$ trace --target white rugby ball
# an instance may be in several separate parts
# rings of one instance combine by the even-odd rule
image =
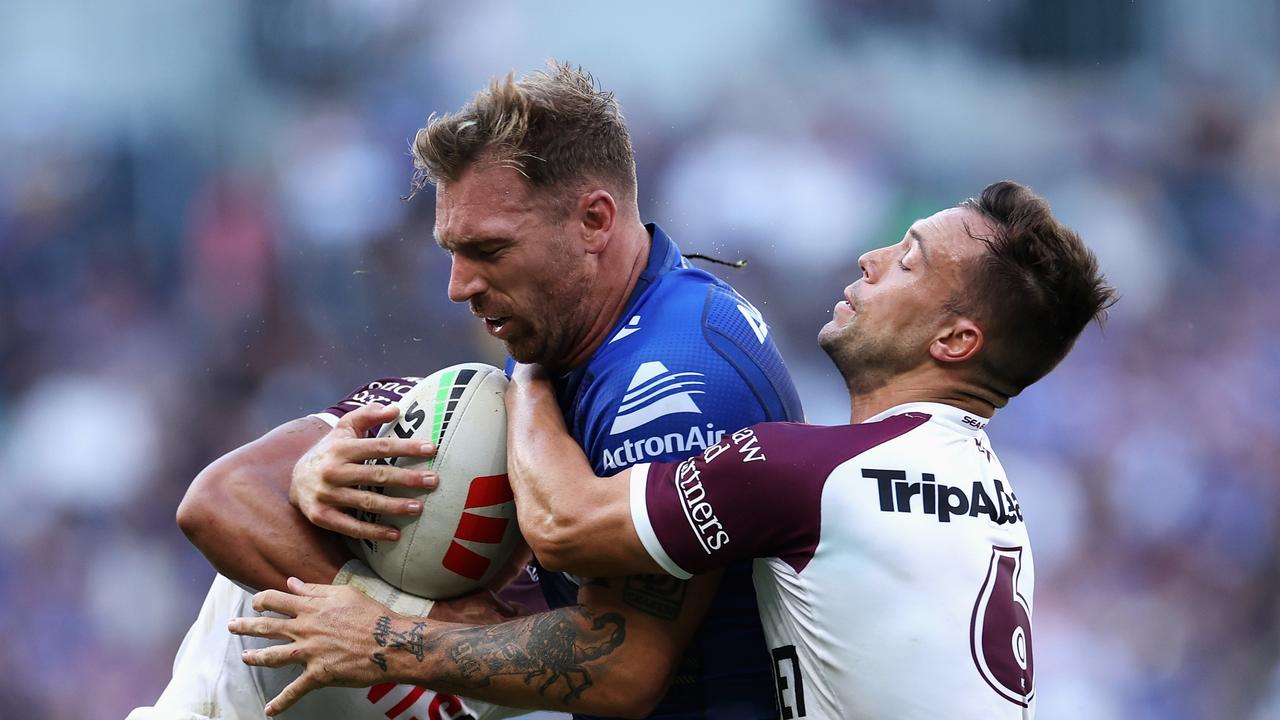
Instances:
[[[398,458],[376,461],[413,469],[432,468],[441,478],[434,492],[386,487],[386,494],[421,499],[424,511],[415,518],[360,513],[361,519],[400,527],[400,538],[395,541],[351,541],[353,548],[382,579],[402,590],[431,599],[451,598],[481,587],[505,567],[520,538],[514,502],[506,471],[506,417],[504,396],[507,380],[501,369],[483,363],[466,363],[439,370],[419,382],[395,404],[400,408],[400,419],[383,427],[378,435],[433,441],[438,450],[434,458]]]

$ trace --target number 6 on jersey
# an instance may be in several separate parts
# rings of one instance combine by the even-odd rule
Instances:
[[[971,622],[971,648],[974,661],[980,674],[995,691],[1010,702],[1026,707],[1034,695],[1034,672],[1030,605],[1017,588],[1022,565],[1022,548],[993,546],[987,574],[976,601]]]

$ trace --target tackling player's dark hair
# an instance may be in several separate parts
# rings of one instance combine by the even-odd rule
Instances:
[[[1000,181],[987,186],[979,197],[966,200],[959,205],[977,212],[989,220],[995,231],[992,237],[970,235],[986,244],[988,251],[978,258],[968,275],[966,287],[946,303],[950,311],[971,317],[983,326],[985,346],[978,358],[981,373],[1003,394],[1011,397],[1049,372],[1064,358],[1090,321],[1104,322],[1106,311],[1117,299],[1117,292],[1106,284],[1094,253],[1087,248],[1077,233],[1060,223],[1052,214],[1048,203],[1029,188],[1011,181]]]
[[[636,204],[636,175],[633,148],[621,109],[612,93],[601,90],[591,75],[579,68],[551,60],[546,70],[532,72],[517,80],[510,74],[489,84],[457,112],[430,118],[426,126],[418,131],[412,144],[415,168],[413,193],[428,185],[455,181],[480,159],[506,165],[519,171],[532,188],[552,190],[547,196],[562,210],[567,211],[573,193],[589,180],[611,182],[621,196],[616,200]]]

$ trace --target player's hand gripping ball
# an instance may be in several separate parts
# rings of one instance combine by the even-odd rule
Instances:
[[[399,419],[386,424],[378,435],[431,442],[438,450],[433,458],[407,457],[371,460],[417,470],[432,470],[439,475],[438,487],[430,491],[392,487],[363,489],[418,499],[423,505],[421,515],[406,517],[361,512],[359,519],[399,527],[399,540],[348,540],[354,550],[383,580],[407,592],[434,599],[452,598],[483,586],[505,569],[520,540],[514,500],[506,473],[506,415],[504,396],[507,381],[501,369],[478,362],[447,367],[423,379],[398,401]]]

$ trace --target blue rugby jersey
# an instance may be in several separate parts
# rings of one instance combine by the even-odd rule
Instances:
[[[799,397],[760,312],[724,281],[687,263],[677,247],[657,225],[648,225],[652,240],[649,258],[624,312],[604,345],[584,364],[557,379],[556,389],[569,432],[583,447],[597,475],[610,475],[638,462],[678,460],[700,452],[727,434],[761,421],[802,421]],[[716,597],[680,663],[670,690],[651,718],[730,720],[778,717],[769,656],[756,606],[750,562],[728,567]],[[541,571],[538,578],[549,605],[559,607],[576,603],[577,586],[565,575]]]

